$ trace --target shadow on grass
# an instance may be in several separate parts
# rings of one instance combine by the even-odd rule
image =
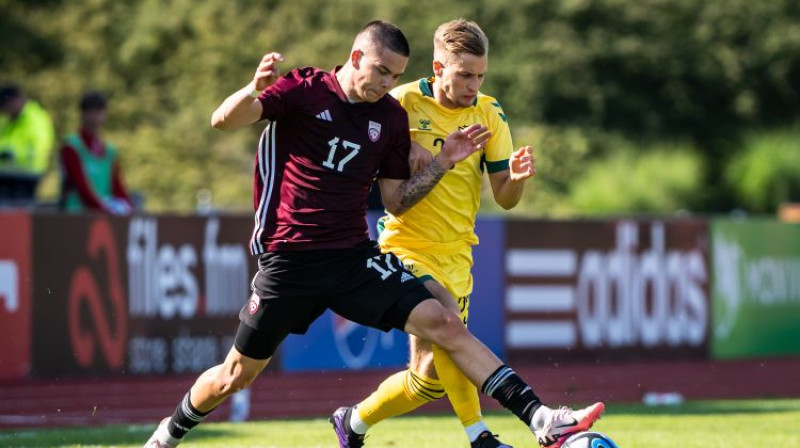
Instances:
[[[41,429],[36,428],[0,431],[0,446],[10,448],[49,448],[75,446],[132,446],[141,447],[155,429],[154,425],[116,425],[107,427],[85,428],[63,428]],[[231,438],[234,432],[226,428],[220,428],[215,425],[204,427],[199,427],[188,436],[186,440],[195,441]]]

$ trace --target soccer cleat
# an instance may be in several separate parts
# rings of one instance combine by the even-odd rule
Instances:
[[[475,441],[471,442],[471,448],[514,448],[511,446],[503,443],[496,439],[497,436],[488,431],[483,431],[478,437]]]
[[[161,421],[152,435],[145,444],[143,448],[176,448],[179,442],[169,434],[167,426],[171,417],[168,417],[161,420]]]
[[[541,429],[534,432],[540,445],[547,448],[559,448],[565,442],[569,435],[582,431],[588,430],[600,417],[604,410],[604,404],[599,402],[580,410],[576,411],[566,407],[562,407],[552,411]]]
[[[351,407],[339,407],[332,415],[329,419],[329,421],[332,425],[338,438],[340,448],[360,448],[364,446],[364,435],[354,432],[350,425],[350,419],[353,408]]]

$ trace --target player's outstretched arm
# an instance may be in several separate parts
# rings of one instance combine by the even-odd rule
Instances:
[[[490,183],[493,191],[494,198],[498,205],[508,210],[516,206],[519,202],[521,198],[525,181],[536,174],[535,160],[532,146],[525,146],[520,148],[512,154],[509,160],[509,169],[494,173],[489,174]]]
[[[409,209],[418,202],[439,182],[446,172],[456,164],[484,147],[491,134],[486,126],[475,124],[463,130],[458,130],[450,134],[446,140],[441,150],[426,167],[413,174],[411,178],[405,180],[387,179],[380,179],[381,196],[387,211],[395,215],[400,215]]]
[[[228,130],[239,128],[256,122],[261,118],[262,106],[257,97],[264,89],[276,82],[279,76],[279,71],[276,64],[285,60],[281,54],[272,52],[264,55],[254,75],[253,80],[244,87],[230,95],[212,114],[211,124],[215,129]]]

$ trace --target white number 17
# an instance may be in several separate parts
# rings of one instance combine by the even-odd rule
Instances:
[[[360,145],[344,140],[342,142],[342,146],[350,152],[344,157],[335,166],[334,161],[334,157],[338,147],[339,139],[340,138],[336,137],[328,142],[330,149],[327,160],[322,162],[323,166],[342,172],[346,164],[357,155],[360,149]]]

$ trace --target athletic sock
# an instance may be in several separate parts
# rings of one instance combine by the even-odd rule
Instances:
[[[361,418],[358,411],[358,405],[350,412],[350,420],[349,424],[351,429],[358,434],[366,434],[370,426],[364,422]]]
[[[168,424],[168,431],[171,436],[179,440],[183,438],[185,434],[204,420],[211,411],[203,413],[199,411],[191,404],[190,395],[191,392],[187,392],[183,399],[176,408]]]
[[[404,414],[409,412],[428,402],[442,397],[445,393],[440,381],[417,374],[409,370],[405,370],[394,374],[382,382],[378,389],[363,401],[358,404],[354,412],[358,413],[358,417],[369,427],[370,427],[387,418]]]
[[[482,433],[489,430],[487,426],[482,419],[476,423],[469,425],[464,428],[470,442],[474,442]]]
[[[530,426],[532,422],[534,413],[543,405],[539,397],[535,395],[532,389],[508,366],[502,365],[484,382],[481,391],[495,399],[503,406],[508,409],[527,425]]]
[[[437,373],[455,413],[461,422],[462,426],[466,427],[482,420],[482,417],[479,398],[476,387],[468,380],[446,352],[434,344],[432,349]]]

